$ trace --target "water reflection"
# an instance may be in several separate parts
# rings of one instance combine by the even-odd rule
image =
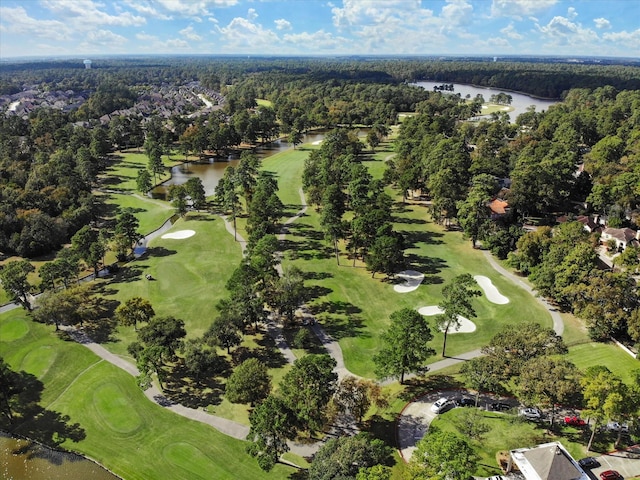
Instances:
[[[515,109],[509,113],[511,122],[515,122],[518,115],[525,113],[530,106],[535,106],[537,112],[546,110],[559,101],[536,98],[520,93],[497,89],[454,83],[454,92],[442,92],[445,94],[460,94],[462,98],[467,98],[467,94],[471,100],[479,94],[483,96],[485,101],[488,102],[491,96],[501,93],[506,93],[512,97],[512,102],[510,106]],[[424,88],[429,91],[433,91],[433,86],[439,86],[443,84],[451,84],[448,82],[439,82],[421,81],[414,84]]]
[[[155,198],[166,198],[167,187],[174,185],[180,185],[185,183],[192,177],[197,177],[201,179],[204,187],[206,196],[210,196],[215,193],[215,189],[219,181],[224,175],[224,170],[229,166],[237,166],[239,159],[239,155],[235,154],[223,159],[212,157],[200,162],[191,162],[179,165],[172,168],[172,178],[153,190],[151,195]],[[256,155],[262,159],[293,148],[293,145],[283,140],[277,140],[277,141],[257,147],[255,150]],[[317,131],[304,135],[303,139],[303,143],[313,143],[323,140],[326,131]]]
[[[54,450],[24,439],[12,437],[0,431],[0,478],[10,480],[59,480],[80,479],[103,480],[120,480],[117,476],[109,472],[97,464],[79,455]]]

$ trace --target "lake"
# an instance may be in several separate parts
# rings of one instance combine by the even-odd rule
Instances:
[[[538,112],[546,110],[552,105],[559,102],[556,100],[550,100],[533,97],[520,93],[509,91],[463,84],[453,84],[454,92],[443,91],[444,94],[460,94],[462,98],[466,98],[468,94],[472,100],[478,94],[482,94],[487,103],[491,96],[503,93],[511,95],[512,99],[511,107],[515,109],[509,113],[511,122],[515,122],[518,115],[525,113],[530,106],[535,106]],[[419,81],[414,84],[424,88],[429,91],[433,91],[433,87],[449,83],[443,82]]]
[[[0,478],[10,480],[59,480],[80,479],[103,480],[120,480],[120,478],[106,470],[96,463],[79,455],[70,453],[57,451],[27,440],[10,436],[4,432],[0,432]]]
[[[224,175],[224,170],[229,166],[236,166],[239,162],[239,155],[234,155],[225,160],[218,158],[211,158],[207,161],[203,162],[190,162],[175,166],[171,169],[172,177],[160,186],[155,188],[152,192],[153,198],[165,198],[167,188],[171,185],[180,185],[186,183],[190,177],[197,177],[201,179],[204,187],[206,196],[214,195],[216,187],[219,181]],[[256,148],[255,153],[260,159],[264,159],[281,152],[293,148],[293,146],[284,140],[277,140],[273,142]],[[326,132],[311,132],[304,135],[302,143],[312,143],[322,141]]]

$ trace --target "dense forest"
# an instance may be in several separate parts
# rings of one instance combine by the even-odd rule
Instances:
[[[573,88],[595,88],[609,84],[619,90],[640,90],[639,63],[631,61],[608,61],[600,60],[596,63],[561,62],[556,59],[507,58],[494,63],[493,59],[412,57],[398,58],[375,57],[311,58],[287,57],[281,58],[259,57],[156,57],[112,58],[95,60],[91,70],[85,70],[81,59],[71,60],[2,64],[0,68],[0,95],[19,92],[25,85],[45,84],[51,90],[94,90],[105,81],[118,82],[129,86],[170,83],[178,86],[198,79],[206,86],[217,90],[251,76],[282,74],[287,79],[304,77],[313,82],[347,82],[386,84],[430,80],[463,83],[514,90],[540,97],[561,98],[564,93]]]
[[[393,271],[398,260],[384,253],[401,249],[401,239],[391,230],[388,218],[383,215],[388,199],[382,194],[384,185],[393,184],[405,195],[417,190],[430,199],[433,218],[445,225],[462,229],[475,245],[478,241],[530,277],[539,290],[562,306],[592,320],[591,331],[595,339],[614,334],[639,340],[637,288],[627,275],[637,268],[638,256],[631,247],[620,259],[621,273],[597,271],[596,237],[577,227],[524,233],[522,226],[532,218],[551,226],[561,214],[571,220],[582,214],[598,217],[605,226],[638,228],[640,201],[640,78],[638,66],[518,62],[440,61],[421,59],[271,59],[144,58],[97,61],[95,70],[84,70],[69,62],[3,65],[0,81],[5,94],[29,85],[48,91],[70,88],[86,89],[88,98],[75,109],[38,108],[23,116],[7,113],[0,118],[0,252],[32,257],[58,249],[86,225],[96,226],[101,212],[92,192],[112,150],[125,147],[145,148],[154,177],[161,154],[176,146],[185,154],[226,154],[242,145],[255,145],[286,134],[294,145],[302,132],[315,127],[331,128],[364,125],[373,129],[367,140],[372,149],[386,136],[388,126],[397,123],[399,111],[416,113],[402,124],[396,144],[396,157],[390,162],[382,184],[371,180],[357,160],[362,144],[339,129],[323,148],[309,157],[303,181],[311,202],[324,207],[323,224],[330,238],[347,240],[354,254],[368,262],[372,273]],[[505,115],[496,114],[480,122],[466,122],[480,111],[480,100],[426,91],[405,82],[422,78],[465,82],[507,88],[545,96],[563,96],[564,101],[540,113],[532,109],[511,123]],[[150,87],[171,84],[178,88],[196,81],[225,100],[215,109],[160,117],[157,112],[143,113],[135,108]],[[620,286],[616,299],[604,308],[602,299],[588,298],[584,292],[602,292],[593,282]],[[509,204],[508,215],[495,216],[486,205],[496,198]],[[566,277],[566,258],[581,258],[580,268],[573,264],[571,277]],[[330,149],[333,144],[348,148],[345,156]],[[340,219],[348,210],[353,218],[350,225]],[[257,105],[261,97],[271,103]]]

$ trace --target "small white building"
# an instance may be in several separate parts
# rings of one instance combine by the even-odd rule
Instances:
[[[568,452],[560,442],[551,442],[530,448],[521,448],[510,451],[510,458],[507,469],[507,473],[516,469],[519,470],[526,480],[590,480],[590,478]]]

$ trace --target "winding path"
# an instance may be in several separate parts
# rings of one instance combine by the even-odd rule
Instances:
[[[553,328],[557,335],[562,335],[564,331],[564,323],[557,309],[543,298],[535,294],[535,290],[520,277],[507,270],[498,263],[493,257],[490,252],[485,250],[483,253],[488,262],[496,271],[516,285],[522,288],[528,292],[543,306],[549,311],[553,321]]]
[[[224,434],[244,441],[249,433],[249,426],[210,414],[202,410],[187,407],[169,400],[153,385],[144,392],[147,398],[157,404],[187,418],[209,425]],[[335,370],[340,380],[348,375],[361,379],[346,368],[340,344],[328,334],[315,320],[306,307],[302,306],[299,312],[308,319],[314,333],[329,353],[337,361]],[[61,327],[68,331],[80,343],[100,357],[134,376],[140,375],[137,367],[124,358],[114,354],[92,340],[81,332],[68,327]],[[409,454],[419,439],[417,433],[426,431],[426,427],[417,425],[414,409],[405,407],[398,421],[398,437],[402,439],[401,451]],[[484,254],[491,266],[499,273],[534,296],[551,314],[555,331],[560,336],[564,330],[563,321],[556,309],[543,299],[536,296],[533,289],[521,279],[498,264],[486,250]],[[282,333],[282,326],[270,321],[267,325],[267,333],[274,338],[277,347],[288,362],[293,363],[296,359]],[[429,365],[429,371],[433,372],[482,355],[478,349],[453,357],[444,359]],[[306,198],[300,188],[301,209],[293,216],[286,220],[277,238],[282,242],[288,232],[288,226],[304,215],[307,209]],[[303,445],[288,441],[291,452],[306,457],[313,455],[321,446],[322,442]],[[146,248],[149,242],[171,228],[172,222],[170,218],[158,229],[144,236],[139,246]],[[246,240],[235,231],[233,225],[226,216],[221,216],[229,233],[234,236],[244,254],[246,247]],[[352,418],[343,418],[332,430],[343,432],[357,432]],[[20,306],[16,304],[0,305],[0,314]],[[282,275],[282,264],[278,263],[278,271]],[[393,383],[387,380],[384,384]]]

